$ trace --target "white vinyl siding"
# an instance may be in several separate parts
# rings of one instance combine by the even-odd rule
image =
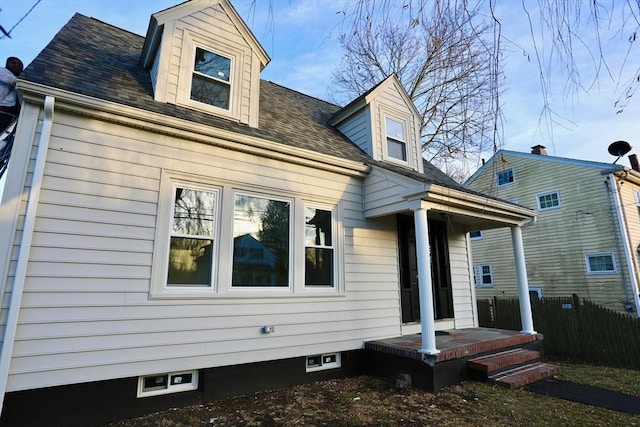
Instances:
[[[191,16],[185,17],[165,26],[163,34],[163,48],[160,52],[160,58],[154,97],[156,100],[187,105],[258,127],[258,103],[254,100],[258,98],[260,80],[259,71],[259,60],[248,43],[240,33],[233,22],[219,5],[199,11]],[[233,77],[230,87],[231,97],[229,109],[218,108],[190,100],[189,98],[196,46],[232,59],[233,64],[232,73]]]
[[[470,268],[470,249],[467,245],[466,233],[457,227],[454,227],[448,230],[449,248],[449,260],[455,322],[455,328],[462,328],[477,327],[475,318],[476,302],[470,278],[472,277],[472,272]]]
[[[370,108],[367,106],[358,113],[350,118],[350,120],[342,122],[338,125],[338,129],[355,144],[372,157],[374,156],[372,141],[373,136],[371,132],[371,115]]]
[[[405,103],[404,99],[400,94],[399,90],[395,86],[390,84],[383,90],[372,104],[371,108],[376,138],[376,154],[375,158],[389,161],[393,163],[405,165],[417,171],[422,171],[422,153],[420,142],[416,136],[418,134],[414,120],[409,108]],[[387,138],[385,122],[387,116],[403,123],[405,127],[406,137],[406,161],[395,159],[389,156],[387,150]]]
[[[8,383],[8,391],[144,375],[360,349],[365,340],[400,334],[396,236],[394,219],[363,220],[362,213],[362,187],[360,179],[208,145],[71,116],[59,110],[53,128],[37,219]],[[342,243],[335,247],[344,269],[338,273],[343,293],[312,291],[285,298],[263,298],[254,294],[237,297],[149,299],[162,170],[176,170],[196,183],[213,181],[235,188],[240,184],[268,193],[299,195],[327,206],[341,202]],[[276,325],[276,332],[265,339],[260,332],[264,325]],[[219,268],[217,281],[230,281],[228,268]],[[222,231],[219,240],[232,239],[228,231]],[[303,275],[303,264],[293,270]],[[295,250],[304,251],[302,239]],[[219,264],[230,266],[230,257]]]

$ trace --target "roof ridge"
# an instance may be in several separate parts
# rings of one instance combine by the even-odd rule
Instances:
[[[277,86],[281,88],[304,96],[324,103],[330,106],[332,106],[338,108],[342,108],[341,106],[332,102],[319,98],[316,96],[310,95],[295,89],[290,88],[282,85],[282,84],[277,83],[270,80],[264,79],[259,79],[263,82],[269,83],[273,85]]]

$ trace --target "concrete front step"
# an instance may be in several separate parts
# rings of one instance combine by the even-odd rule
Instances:
[[[471,359],[468,362],[468,367],[485,375],[491,375],[507,368],[515,367],[530,362],[539,360],[541,352],[518,348],[497,353],[487,355]]]
[[[557,375],[559,372],[559,367],[554,365],[540,362],[535,362],[512,369],[497,373],[489,376],[489,380],[498,384],[511,388],[517,388]]]

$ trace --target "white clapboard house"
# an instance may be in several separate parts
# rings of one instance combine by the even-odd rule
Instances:
[[[418,131],[421,119],[396,77],[392,75],[343,108],[260,79],[260,72],[271,60],[228,0],[191,0],[152,15],[145,38],[77,13],[22,73],[18,86],[24,98],[0,209],[0,263],[1,325],[0,382],[3,399],[2,425],[85,425],[264,388],[375,371],[367,342],[412,336],[424,361],[441,353],[437,333],[478,328],[469,231],[508,227],[512,232],[515,266],[525,269],[520,227],[536,216],[532,210],[463,188],[422,158]],[[531,321],[525,271],[523,289],[523,335],[537,336]],[[435,389],[447,381],[431,379]]]

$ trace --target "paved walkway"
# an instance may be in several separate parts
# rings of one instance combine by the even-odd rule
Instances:
[[[640,397],[623,393],[573,382],[554,379],[548,379],[526,386],[525,389],[534,392],[567,400],[605,408],[621,412],[640,415]]]

